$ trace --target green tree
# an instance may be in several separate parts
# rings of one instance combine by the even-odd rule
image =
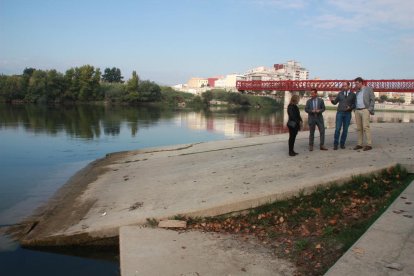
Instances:
[[[151,81],[147,80],[139,83],[138,90],[140,101],[145,102],[152,102],[161,101],[162,98],[161,89],[157,84]]]
[[[134,72],[133,70],[132,75],[132,76],[127,82],[126,88],[127,92],[131,93],[132,92],[138,92],[139,80],[139,78],[135,70]]]
[[[26,75],[30,77],[36,69],[31,67],[28,68],[26,67],[23,72],[23,75]]]
[[[381,95],[380,98],[380,100],[379,100],[381,103],[387,101],[388,99],[387,95]]]
[[[44,101],[46,96],[47,90],[46,91],[47,85],[47,74],[45,71],[41,70],[35,70],[30,77],[27,89],[27,93],[25,96],[25,100],[29,102],[36,102],[41,100]]]
[[[13,75],[15,76],[10,76],[0,75],[0,98],[5,101],[9,102],[13,100],[21,100],[24,98],[25,94],[25,88],[23,80],[23,78],[19,76]]]
[[[202,94],[203,103],[208,106],[210,105],[210,102],[213,98],[213,92],[209,90],[210,91],[207,91],[203,93]]]
[[[102,79],[104,82],[115,83],[122,83],[123,81],[122,82],[123,76],[122,78],[121,70],[118,68],[112,67],[114,68],[107,68],[104,70],[104,74],[102,74]]]
[[[122,97],[124,97],[125,93],[125,85],[120,83],[103,83],[99,86],[101,87],[100,92],[103,97],[106,101],[113,102],[118,102],[122,101]]]
[[[75,72],[77,69],[79,72],[79,83],[80,87],[79,91],[78,100],[83,101],[85,101],[96,100],[99,93],[99,81],[101,76],[99,75],[101,74],[99,69],[94,70],[96,69],[92,66],[90,65],[85,65],[79,68],[75,68]]]
[[[138,91],[139,87],[139,78],[135,70],[134,72],[133,70],[131,78],[127,81],[126,88],[126,93],[123,99],[125,101],[131,103],[138,103],[141,99],[140,100],[140,95]]]
[[[80,86],[79,71],[74,68],[72,68],[67,70],[64,77],[65,81],[65,88],[63,97],[65,100],[76,101],[78,97]]]
[[[63,91],[65,90],[65,80],[63,74],[60,73],[53,69],[54,70],[51,70],[47,71],[47,76],[46,81],[47,79],[46,86],[46,96],[48,101],[59,100],[60,100],[63,95]]]

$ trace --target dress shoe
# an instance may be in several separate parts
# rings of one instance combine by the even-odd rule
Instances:
[[[363,149],[363,151],[367,151],[372,149],[372,146],[365,146]]]
[[[327,150],[329,149],[324,146],[320,146],[320,150]]]
[[[310,145],[309,147],[309,151],[313,151],[313,145]]]
[[[333,149],[336,150],[338,150],[338,145],[334,145]]]
[[[296,155],[300,154],[298,153],[293,151],[294,154]]]
[[[340,145],[341,149],[345,149],[345,145]]]
[[[295,156],[297,155],[293,152],[289,152],[289,156]]]
[[[357,150],[364,148],[363,147],[359,145],[356,146],[352,149]]]

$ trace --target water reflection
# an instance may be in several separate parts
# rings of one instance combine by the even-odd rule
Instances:
[[[206,112],[195,112],[181,113],[177,115],[176,119],[179,124],[195,130],[204,130],[222,133],[228,138],[244,136],[245,137],[274,134],[286,132],[284,125],[283,110],[231,109],[212,109],[212,111]]]
[[[136,135],[139,129],[138,122],[142,125],[148,126],[160,119],[161,115],[161,109],[154,107],[125,108],[118,106],[103,106],[99,105],[93,106],[89,105],[63,106],[54,107],[48,106],[26,105],[0,105],[0,128],[16,128],[21,126],[28,132],[32,132],[36,133],[40,132],[54,135],[63,131],[70,136],[88,139],[92,139],[100,137],[103,133],[110,136],[120,135],[121,125],[127,121],[132,136]],[[169,111],[162,114],[166,118],[174,116]]]
[[[250,109],[232,109],[220,108],[196,111],[188,110],[175,110],[153,106],[127,107],[118,106],[86,105],[52,107],[31,105],[0,105],[0,128],[14,128],[23,127],[27,133],[45,133],[52,136],[62,132],[72,137],[87,139],[95,139],[103,136],[118,136],[123,128],[127,128],[131,137],[135,137],[141,128],[148,128],[162,120],[173,120],[179,125],[194,130],[204,130],[222,133],[227,137],[233,137],[277,134],[287,132],[286,124],[287,120],[286,111],[282,109],[274,110]],[[414,113],[400,112],[378,112],[370,118],[374,122],[414,122]],[[326,128],[334,128],[336,111],[327,109],[324,114]],[[301,109],[301,114],[304,121],[304,130],[307,130],[307,114]]]

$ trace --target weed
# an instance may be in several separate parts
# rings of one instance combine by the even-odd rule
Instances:
[[[268,237],[271,239],[276,239],[282,236],[282,234],[280,232],[276,231],[272,230],[274,229],[269,229],[267,232]]]
[[[326,226],[323,230],[323,235],[326,236],[331,236],[334,232],[335,229],[331,226]]]
[[[295,250],[298,251],[302,251],[309,247],[310,243],[309,240],[305,239],[301,239],[301,240],[296,241],[294,245]]]
[[[342,207],[335,204],[325,203],[321,208],[321,213],[324,218],[332,217],[334,216],[342,213]]]
[[[176,220],[186,220],[186,217],[180,214],[178,214],[174,216],[173,219]]]
[[[317,207],[321,207],[326,197],[325,196],[325,192],[326,190],[322,187],[318,187],[315,192],[310,195],[311,205],[311,206],[316,208]]]
[[[158,225],[158,221],[154,218],[147,218],[146,221],[147,221],[147,225],[150,227],[157,227]]]

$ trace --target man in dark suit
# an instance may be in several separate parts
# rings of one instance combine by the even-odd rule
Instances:
[[[324,145],[325,136],[325,132],[324,119],[322,114],[325,110],[324,101],[318,97],[318,93],[316,89],[311,89],[311,99],[308,100],[305,107],[305,112],[308,113],[308,121],[310,133],[309,138],[309,151],[313,151],[314,140],[315,126],[317,126],[320,134],[320,150],[328,150]]]

